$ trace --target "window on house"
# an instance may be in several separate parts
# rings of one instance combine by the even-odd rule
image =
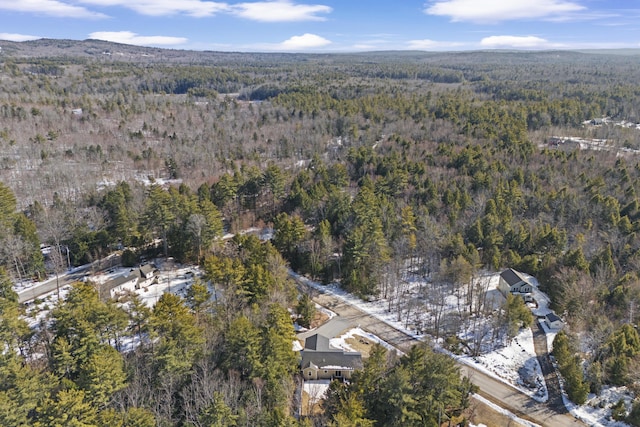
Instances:
[[[342,376],[342,372],[340,371],[335,371],[335,377],[341,378]]]

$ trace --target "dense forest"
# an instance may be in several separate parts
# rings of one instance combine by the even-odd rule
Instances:
[[[607,384],[625,385],[634,390],[640,385],[640,338],[635,330],[640,299],[640,128],[640,56],[569,52],[378,53],[345,55],[270,55],[198,53],[135,48],[95,42],[2,42],[0,60],[0,246],[3,355],[0,364],[0,425],[62,425],[72,418],[77,426],[382,425],[432,425],[463,412],[471,389],[451,360],[424,347],[398,358],[379,348],[349,385],[332,385],[323,416],[295,419],[297,358],[290,345],[295,337],[288,309],[305,312],[289,268],[325,283],[336,281],[345,289],[364,298],[397,295],[398,310],[403,310],[399,285],[408,271],[429,281],[426,300],[470,281],[479,271],[511,267],[535,276],[568,326],[557,338],[556,353],[571,399],[578,403]],[[167,293],[152,310],[135,299],[103,302],[90,284],[77,284],[36,331],[26,327],[11,281],[38,278],[124,250],[135,262],[142,256],[167,256],[201,265],[207,274],[184,299]],[[220,237],[256,226],[274,228],[273,239],[266,244],[248,233],[224,242]],[[424,329],[433,337],[446,338],[454,334],[437,315]],[[206,282],[224,290],[224,300],[213,303]],[[138,337],[134,351],[121,351],[124,337]],[[628,420],[638,425],[640,406],[633,407]],[[46,261],[40,244],[52,247]],[[422,371],[422,383],[411,375]]]

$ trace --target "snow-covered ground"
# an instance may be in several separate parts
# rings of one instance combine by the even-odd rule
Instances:
[[[522,331],[516,338],[506,345],[489,346],[487,351],[480,357],[459,356],[453,355],[462,363],[470,365],[508,384],[540,401],[546,401],[548,397],[540,366],[535,355],[531,330],[527,329]],[[415,328],[416,323],[424,325],[431,320],[429,313],[422,311],[417,304],[409,315],[388,310],[390,305],[389,300],[381,299],[370,301],[364,301],[357,297],[344,291],[337,284],[323,285],[294,274],[297,279],[316,289],[338,297],[361,310],[418,339],[424,340],[431,339]],[[487,274],[478,279],[479,287],[487,292],[486,304],[491,310],[499,307],[504,299],[497,289],[499,273],[494,274]],[[445,303],[448,311],[454,312],[459,311],[463,301],[466,297],[464,290],[458,290],[446,296]],[[419,289],[427,285],[415,280],[406,291],[415,293],[418,299]],[[533,383],[537,385],[533,388],[526,386],[522,380],[522,376],[531,378]]]
[[[490,401],[477,394],[474,394],[473,397],[477,400],[492,408],[494,410],[508,417],[518,423],[524,426],[529,427],[542,427],[537,424],[531,422],[518,417],[514,414],[509,411],[504,409]],[[482,425],[476,427],[481,427]]]
[[[499,345],[492,349],[488,346],[481,356],[476,357],[451,355],[461,363],[468,364],[510,385],[540,401],[546,401],[548,397],[546,387],[534,349],[531,329],[523,329],[507,346]],[[413,322],[406,322],[405,316],[389,310],[389,301],[382,299],[367,302],[346,292],[336,284],[324,285],[312,281],[304,277],[295,275],[300,280],[314,288],[337,297],[367,313],[404,332],[418,339],[426,340],[430,338],[411,328],[415,321],[415,313],[411,315]],[[600,396],[590,395],[586,405],[576,406],[563,396],[566,407],[573,415],[591,426],[614,427],[630,427],[626,423],[610,420],[611,406],[623,397],[629,409],[631,404],[631,397],[626,391],[625,387],[604,389]],[[503,300],[497,289],[499,273],[485,275],[480,279],[487,282],[481,286],[487,291],[487,305],[497,308]],[[534,277],[525,275],[533,286],[533,296],[537,303],[538,307],[531,307],[534,316],[540,317],[551,312],[548,296],[539,290],[537,281]],[[475,394],[474,397],[525,426],[536,427],[538,425],[522,419]],[[460,300],[466,296],[462,293],[446,296],[446,304],[449,310],[458,310]],[[546,333],[549,350],[558,331],[549,329],[544,322],[540,322]],[[539,387],[528,388],[522,381],[522,377],[539,378]],[[332,340],[332,345],[350,350],[342,344],[346,335]],[[413,290],[425,284],[413,283]],[[469,331],[461,331],[463,336]],[[354,334],[362,335],[354,330]]]
[[[459,358],[474,361],[481,366],[483,371],[492,373],[512,385],[516,385],[519,389],[538,401],[543,402],[548,401],[548,395],[541,368],[535,353],[531,328],[521,329],[517,336],[509,343],[511,344],[473,358]]]
[[[349,338],[354,338],[354,336],[359,336],[365,338],[370,341],[377,343],[389,350],[397,350],[392,346],[386,342],[382,340],[376,335],[370,333],[363,330],[359,327],[350,329],[343,334],[337,337],[330,339],[330,344],[332,347],[342,349],[349,352],[357,351],[350,346],[346,341]],[[403,353],[399,352],[400,356]]]
[[[629,427],[629,424],[611,419],[611,407],[621,399],[625,402],[627,410],[630,410],[633,399],[626,387],[604,387],[599,396],[592,394],[589,395],[587,401],[584,405],[578,406],[569,401],[563,392],[563,399],[566,407],[574,416],[580,419],[590,426],[617,427]]]
[[[330,384],[330,380],[311,380],[309,381],[303,381],[303,390],[307,395],[309,400],[308,405],[309,405],[307,410],[312,408],[323,400],[325,396]]]
[[[202,272],[197,265],[174,265],[169,268],[162,268],[162,260],[157,260],[157,265],[161,267],[157,274],[157,283],[134,291],[148,307],[152,308],[163,293],[170,292],[185,298],[187,290],[195,279],[202,276]],[[37,326],[47,316],[49,311],[58,303],[57,292],[55,290],[27,304],[26,320],[32,328]],[[123,267],[115,267],[93,275],[87,276],[87,280],[97,284],[101,284],[121,275],[127,275],[131,269]],[[60,299],[64,300],[71,286],[67,285],[60,289]],[[19,285],[16,289],[25,289]],[[212,294],[212,298],[216,298],[216,294]],[[28,286],[34,286],[33,282]]]
[[[507,345],[482,344],[482,355],[474,358],[467,356],[454,356],[462,363],[469,364],[541,401],[547,400],[546,387],[534,352],[531,330],[523,330]],[[292,273],[300,280],[317,289],[335,296],[400,330],[418,339],[431,339],[421,331],[434,317],[428,312],[429,304],[420,300],[422,291],[428,284],[419,280],[406,280],[404,291],[412,296],[413,301],[403,306],[396,301],[382,299],[366,302],[342,290],[337,284],[323,285]],[[183,266],[177,265],[165,268],[159,265],[158,283],[136,291],[147,306],[152,307],[164,292],[171,292],[184,297],[188,288],[202,273],[197,266]],[[631,398],[623,389],[605,389],[600,397],[590,396],[586,405],[576,407],[565,398],[565,404],[573,415],[594,426],[621,427],[627,424],[609,420],[611,406],[622,397],[630,405]],[[494,310],[502,304],[503,298],[497,289],[499,274],[493,273],[477,278],[478,288],[485,292],[487,312]],[[38,299],[38,304],[28,304],[27,319],[32,327],[36,327],[46,316],[48,312],[57,303],[57,293],[54,291]],[[447,294],[443,301],[448,312],[463,312],[467,295],[464,286]],[[527,276],[533,286],[533,295],[539,306],[531,309],[535,316],[543,316],[550,312],[548,297],[538,289],[537,279]],[[333,346],[351,350],[345,340],[350,336],[359,335],[388,346],[376,337],[357,328],[331,341]],[[87,278],[93,282],[102,283],[120,275],[128,273],[130,269],[114,268]],[[459,335],[466,339],[471,329],[468,323],[461,322]],[[523,377],[539,379],[537,388],[529,388],[522,381]],[[550,330],[541,322],[547,334],[549,350],[557,331]],[[19,292],[34,286],[35,282],[24,282],[16,285],[15,289]],[[134,347],[136,338],[131,338],[131,342],[123,343],[127,348]],[[68,287],[61,289],[61,298],[65,297]],[[329,310],[325,310],[330,318],[336,315]],[[312,395],[323,396],[315,388]],[[530,423],[517,421],[525,425],[534,425]],[[56,280],[54,276],[46,280]],[[489,319],[481,319],[488,324]]]

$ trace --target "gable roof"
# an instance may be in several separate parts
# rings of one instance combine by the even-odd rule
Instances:
[[[314,334],[313,336],[307,337],[305,341],[305,345],[304,350],[322,351],[329,351],[330,347],[329,346],[329,338],[319,334]]]
[[[500,277],[504,279],[506,283],[510,286],[512,286],[522,282],[528,283],[526,279],[520,275],[520,273],[510,268],[500,273]]]
[[[313,351],[303,350],[301,365],[303,370],[311,366],[318,369],[354,369],[362,369],[363,366],[361,354],[357,352],[344,352],[340,350],[320,351]]]
[[[140,267],[140,272],[145,276],[155,271],[155,266],[152,264],[146,264]]]
[[[305,339],[305,347],[301,353],[302,358],[301,363],[302,370],[309,367],[320,369],[337,369],[335,370],[345,369],[349,370],[360,369],[363,367],[361,354],[358,352],[346,352],[341,349],[331,349],[329,345],[329,338],[319,334],[315,334]]]
[[[138,277],[138,278],[145,279],[153,277],[155,275],[156,269],[154,265],[152,264],[146,264],[138,268],[132,269],[131,270],[131,275],[134,275]]]
[[[100,290],[99,294],[101,298],[110,298],[110,291],[115,288],[124,284],[128,283],[132,281],[136,281],[139,279],[133,274],[127,275],[129,276],[122,275],[108,281],[104,283],[100,286]]]

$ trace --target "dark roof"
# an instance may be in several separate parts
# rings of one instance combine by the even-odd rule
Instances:
[[[363,366],[361,354],[357,352],[344,352],[340,350],[320,351],[313,351],[303,350],[301,363],[302,369],[304,369],[312,365],[320,369],[326,368],[335,369],[339,368],[352,369],[362,369]]]
[[[509,286],[512,286],[517,284],[521,282],[526,282],[528,283],[518,272],[510,268],[502,272],[500,276],[504,279]]]
[[[556,313],[551,312],[545,316],[549,322],[563,321],[555,314]]]
[[[305,350],[322,351],[329,351],[329,338],[319,334],[314,334],[314,335],[306,338],[305,343]]]

